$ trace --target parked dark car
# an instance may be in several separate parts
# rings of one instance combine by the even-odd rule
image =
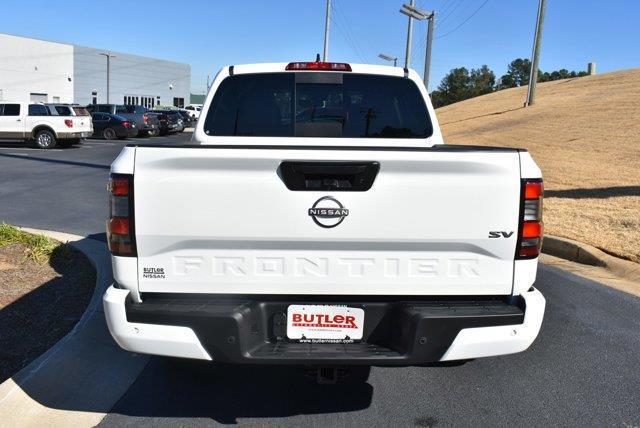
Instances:
[[[194,118],[193,118],[191,113],[186,110],[177,110],[177,112],[181,115],[185,129],[187,127],[191,127],[195,122]]]
[[[183,117],[180,112],[179,110],[169,110],[168,114],[173,116],[176,118],[178,126],[175,128],[175,132],[182,132],[186,127]]]
[[[160,123],[160,135],[166,135],[170,133],[179,132],[183,129],[182,121],[180,115],[171,110],[151,110],[146,113],[150,115],[155,115],[158,119]]]
[[[94,130],[94,137],[100,137],[109,140],[115,139],[116,138],[123,139],[136,136],[138,133],[136,123],[122,116],[108,113],[92,113],[92,119]]]
[[[130,107],[145,107],[139,106],[127,106],[123,104],[90,104],[85,107],[92,113],[101,113],[116,114],[136,124],[136,136],[142,136],[146,135],[144,119],[144,111]]]
[[[124,105],[126,111],[130,114],[134,114],[136,119],[136,124],[140,130],[139,136],[155,136],[159,135],[160,131],[160,123],[155,116],[150,115],[147,113],[151,110],[141,105]],[[139,122],[139,115],[142,114],[142,122]]]
[[[144,118],[145,127],[147,135],[153,137],[160,135],[161,124],[157,116],[153,114],[145,113]]]

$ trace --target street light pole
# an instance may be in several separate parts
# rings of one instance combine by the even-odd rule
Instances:
[[[532,55],[531,66],[527,96],[525,103],[525,107],[530,106],[534,104],[538,73],[540,52],[542,35],[543,26],[546,9],[546,0],[539,0],[539,5],[536,23],[536,28]]]
[[[381,53],[377,56],[382,59],[391,62],[392,60],[395,68],[397,65],[397,57],[395,57]]]
[[[110,102],[110,59],[116,56],[108,53],[101,53],[98,55],[102,55],[106,57],[107,61],[107,104],[111,103]]]
[[[411,4],[403,4],[400,10],[401,13],[407,15],[410,19],[424,20],[428,20],[428,30],[426,44],[424,76],[424,83],[428,90],[429,73],[431,60],[431,55],[433,40],[433,35],[435,16],[435,11],[427,12],[414,7],[412,0]],[[406,48],[410,49],[410,43],[409,41]],[[406,53],[409,54],[409,49]]]
[[[323,58],[323,62],[326,62],[328,60],[329,38],[330,25],[331,11],[331,0],[326,0],[326,7],[325,30],[324,39]]]

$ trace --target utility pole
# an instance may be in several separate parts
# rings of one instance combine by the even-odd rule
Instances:
[[[410,54],[411,44],[410,40],[411,24],[411,19],[424,20],[428,20],[428,30],[427,34],[426,47],[424,71],[424,83],[428,90],[429,72],[431,59],[431,55],[433,40],[433,35],[435,16],[435,11],[427,12],[414,7],[412,0],[410,5],[406,4],[402,5],[400,12],[408,16],[410,20],[409,35],[407,43],[407,59],[405,67],[408,68],[410,64],[408,59]]]
[[[412,43],[413,16],[408,15],[408,19],[407,38],[406,42],[405,63],[405,67],[406,69],[410,68],[410,62]],[[410,6],[413,8],[415,5],[415,0],[410,0]]]
[[[110,59],[116,56],[108,53],[99,53],[99,55],[102,55],[106,57],[107,61],[107,104],[111,103],[110,102]]]
[[[428,93],[429,85],[429,78],[430,72],[431,56],[433,41],[433,33],[435,21],[435,11],[430,13],[428,20],[428,28],[426,44],[426,49],[424,69],[424,83]]]
[[[209,75],[207,75],[207,78],[206,91],[208,93],[210,87],[209,84]]]
[[[330,25],[331,13],[331,0],[326,0],[326,11],[325,26],[324,41],[323,58],[323,62],[326,62],[328,60],[329,38]]]
[[[527,94],[527,98],[524,105],[526,107],[534,104],[538,73],[543,26],[546,9],[546,0],[539,0],[539,6],[537,15],[536,26],[532,55],[530,76]]]

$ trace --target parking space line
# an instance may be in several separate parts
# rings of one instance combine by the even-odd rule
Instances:
[[[23,150],[23,152],[14,153],[10,152],[6,152],[6,153],[11,154],[19,154],[28,155],[28,153],[32,153],[32,152],[36,153],[49,152],[60,152],[64,150],[60,149],[47,149],[49,150],[34,149],[12,148],[14,147],[10,148],[6,147],[8,148],[0,148],[0,149],[13,150],[13,151],[18,150]]]
[[[0,150],[22,150],[31,151],[38,150],[33,148],[11,147],[0,147]]]

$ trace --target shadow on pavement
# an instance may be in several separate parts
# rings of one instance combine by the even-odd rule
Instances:
[[[595,188],[583,188],[559,190],[545,190],[545,197],[569,198],[571,199],[594,198],[604,198],[624,196],[640,196],[640,186],[613,186],[615,187]]]
[[[132,416],[208,418],[224,424],[235,424],[238,418],[261,418],[284,417],[305,414],[317,414],[354,411],[368,408],[372,402],[373,387],[365,381],[369,376],[370,367],[353,367],[348,376],[340,380],[337,385],[318,384],[313,376],[305,376],[304,366],[237,366],[185,360],[178,360],[155,357],[149,363],[143,372],[110,413]]]
[[[96,234],[91,234],[86,237],[89,239],[91,239],[106,243],[107,242],[106,233],[94,233]]]
[[[109,170],[111,165],[106,165],[84,162],[59,159],[37,157],[31,156],[27,156],[17,155],[5,153],[0,153],[0,157],[12,158],[31,161],[50,163],[68,165],[84,167],[100,169]]]
[[[50,151],[50,150],[38,148],[32,141],[26,142],[22,140],[18,140],[12,141],[10,140],[0,141],[0,148],[10,148],[29,149],[29,151],[37,152],[41,152],[45,153]],[[77,143],[75,144],[58,144],[54,149],[57,151],[61,150],[65,150],[73,151],[80,148],[81,143]]]

